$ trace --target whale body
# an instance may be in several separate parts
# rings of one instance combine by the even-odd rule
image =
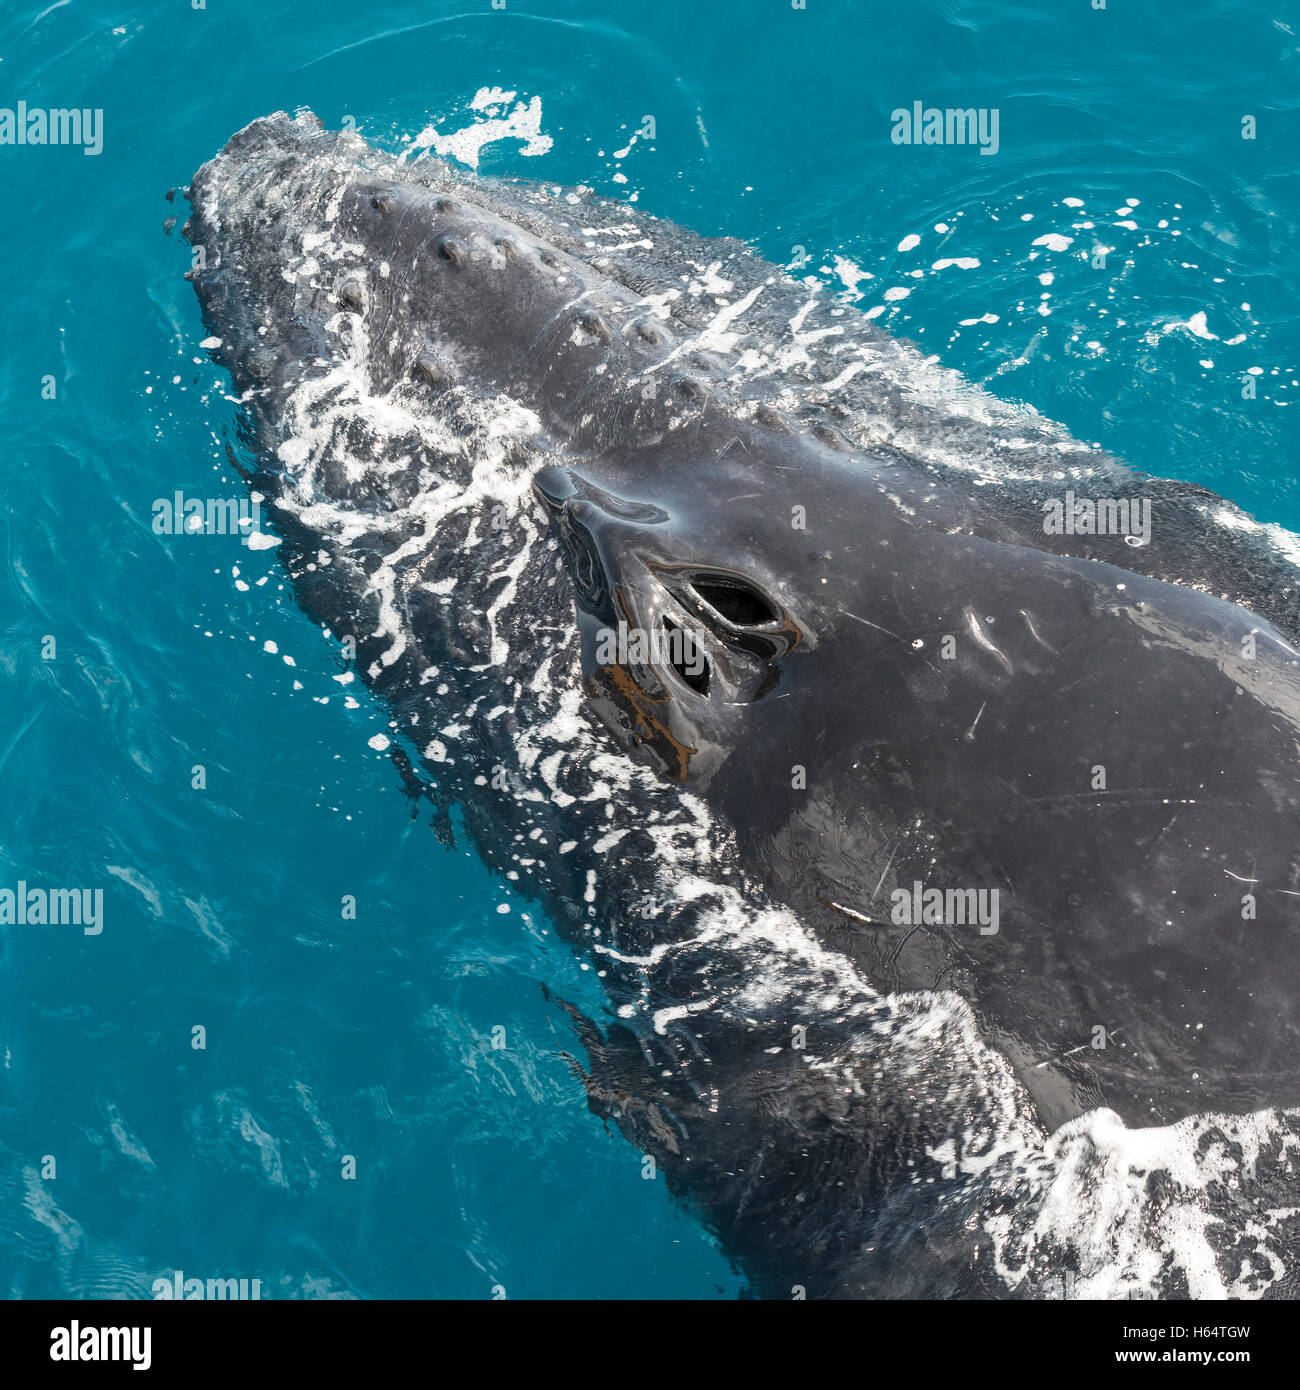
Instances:
[[[629,207],[546,185],[478,179],[433,160],[402,161],[301,114],[252,123],[193,178],[187,234],[212,357],[229,371],[297,598],[391,709],[398,765],[447,834],[453,806],[485,861],[540,903],[605,986],[607,1017],[574,1016],[590,1103],[655,1160],[764,1297],[1280,1293],[1292,1279],[1294,1106],[1300,1099],[1300,576],[1282,537],[1201,488],[1142,475],[1025,408],[997,401],[735,241],[706,240]],[[1099,516],[1148,518],[1144,533],[1097,533]]]

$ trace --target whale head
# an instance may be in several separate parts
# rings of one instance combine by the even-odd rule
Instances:
[[[1200,501],[1174,500],[1153,544],[1078,555],[1043,534],[1037,487],[1092,463],[1038,422],[927,407],[902,378],[919,366],[829,308],[813,332],[804,288],[760,263],[732,299],[713,292],[703,246],[665,223],[638,222],[630,239],[645,252],[607,250],[622,214],[575,206],[543,185],[489,184],[430,161],[409,165],[305,117],[256,121],[195,177],[188,233],[214,357],[231,371],[271,486],[296,491],[294,515],[338,544],[328,567],[306,546],[303,585],[352,584],[374,616],[374,681],[396,681],[402,651],[421,655],[412,682],[437,664],[492,669],[495,644],[477,639],[507,592],[518,624],[536,606],[594,715],[622,748],[709,803],[763,883],[855,960],[879,989],[958,989],[1015,1062],[1046,1116],[1062,1119],[1103,1098],[1130,1120],[1300,1100],[1300,1016],[1288,988],[1300,966],[1300,677],[1295,650],[1266,618],[1222,597],[1251,587],[1223,527],[1209,546]],[[997,929],[899,915],[916,889],[1001,894]],[[504,497],[518,524],[489,543],[479,514]],[[858,348],[852,384],[838,359],[813,364],[814,339]],[[1243,882],[1269,915],[1270,932],[1243,928]],[[1209,980],[1221,1026],[1193,1029]],[[455,493],[457,525],[425,526],[447,496]],[[1016,467],[1029,502],[1000,515]],[[830,420],[843,392],[859,412],[841,432]],[[968,454],[1002,471],[969,483]],[[1295,607],[1285,587],[1271,586],[1276,611]],[[501,685],[516,695],[529,673],[508,672]]]

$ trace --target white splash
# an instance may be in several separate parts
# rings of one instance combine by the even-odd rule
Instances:
[[[439,157],[455,160],[477,170],[482,150],[488,145],[507,139],[517,140],[522,143],[521,156],[534,157],[548,153],[554,144],[551,136],[542,133],[542,105],[540,97],[534,95],[526,102],[516,101],[513,109],[506,110],[518,94],[495,87],[479,89],[469,106],[471,111],[484,113],[486,119],[476,119],[460,129],[445,134],[435,125],[427,126],[409,141],[401,159],[432,149]]]

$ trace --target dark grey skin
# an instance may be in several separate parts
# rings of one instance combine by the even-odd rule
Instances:
[[[1196,1111],[1293,1104],[1300,1095],[1300,879],[1298,856],[1300,670],[1281,634],[1234,605],[1113,567],[912,525],[865,487],[863,460],[808,460],[796,491],[809,510],[809,533],[791,531],[771,493],[727,507],[770,442],[750,432],[707,473],[662,457],[652,482],[638,484],[627,464],[580,474],[624,499],[665,507],[665,521],[627,521],[587,501],[566,504],[594,543],[603,583],[633,627],[654,628],[666,612],[693,613],[715,679],[703,695],[667,666],[650,716],[614,700],[597,704],[637,744],[639,715],[669,732],[648,742],[692,749],[683,780],[706,788],[766,883],[885,989],[952,988],[972,1002],[988,1037],[1013,1058],[1048,1124],[1105,1104],[1132,1124],[1165,1123]],[[889,890],[916,882],[1000,889],[999,931],[893,926]],[[779,623],[739,628],[686,598],[673,577],[702,570],[738,576],[770,598]],[[795,630],[793,649],[766,662],[743,647],[769,627]],[[807,790],[791,789],[793,768],[805,767]],[[938,655],[944,635],[955,635],[955,658]],[[1036,1067],[1087,1045],[1053,1071]],[[1096,1027],[1111,1035],[1104,1050],[1090,1045]],[[1245,893],[1254,894],[1254,917],[1242,920]],[[1254,658],[1242,657],[1242,640],[1254,632]],[[605,685],[588,661],[589,688]],[[794,444],[777,455],[797,465]]]
[[[1029,414],[990,421],[908,379],[922,363],[854,313],[819,301],[735,243],[708,243],[628,210],[391,162],[358,140],[278,115],[243,130],[194,180],[189,237],[207,259],[191,277],[246,409],[259,486],[282,501],[283,554],[305,609],[334,632],[360,635],[358,667],[413,735],[407,774],[441,809],[456,803],[486,860],[508,871],[535,834],[584,847],[574,856],[538,853],[523,878],[580,950],[594,939],[616,1021],[579,1020],[593,1105],[660,1161],[764,1295],[998,1295],[979,1214],[1036,1196],[1012,1167],[980,1187],[933,1178],[921,1193],[912,1158],[963,1132],[1041,1135],[1100,1106],[1141,1127],[1213,1110],[1239,1114],[1300,1101],[1300,666],[1294,570],[1239,512],[1197,488],[1142,477]],[[711,873],[755,910],[784,903],[819,944],[871,987],[823,994],[825,958],[795,970],[771,943],[700,940],[701,900],[641,905],[659,892],[645,826],[678,816],[682,795],[702,797],[723,841]],[[507,398],[535,415],[509,464],[533,483],[532,521],[487,531],[492,497],[412,541],[403,508],[442,480],[468,487],[484,421],[469,404]],[[571,748],[561,763],[562,797],[525,799],[539,763],[518,755],[524,730],[546,723],[525,676],[553,660],[580,682],[594,749],[623,749],[660,779],[589,797],[600,776]],[[351,361],[370,395],[462,432],[464,448],[387,433],[361,412],[313,454],[307,485],[281,453],[302,388]],[[1081,496],[1153,499],[1152,542],[1044,534],[1042,502],[1069,487]],[[999,893],[999,927],[895,923],[890,893],[914,884]],[[917,991],[951,991],[969,1003],[988,1052],[948,1029],[937,1059],[892,1043]],[[684,633],[686,660],[610,661],[600,641],[616,626]],[[418,756],[428,729],[467,709],[469,755],[450,765]],[[303,507],[320,498],[364,512],[369,524],[341,543]],[[394,553],[404,649],[396,655],[374,580]],[[312,274],[283,273],[312,228],[345,249]],[[716,261],[734,289],[657,303]],[[342,466],[341,456],[412,460],[380,477]],[[486,768],[507,768],[514,797],[482,790]],[[611,825],[626,835],[602,860],[585,851]],[[799,1024],[812,1029],[814,1059],[789,1046]],[[775,349],[757,371],[741,355],[766,340]],[[747,980],[780,980],[757,1004]]]

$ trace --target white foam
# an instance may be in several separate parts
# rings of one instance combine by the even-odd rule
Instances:
[[[553,147],[552,137],[541,132],[542,105],[540,96],[533,95],[527,102],[519,101],[506,113],[506,108],[517,94],[497,88],[480,88],[470,105],[471,111],[488,113],[487,119],[476,119],[460,129],[444,133],[433,123],[409,140],[402,159],[432,148],[440,157],[454,159],[472,168],[477,168],[482,150],[488,145],[510,139],[521,142],[520,154],[529,157],[544,155]]]

